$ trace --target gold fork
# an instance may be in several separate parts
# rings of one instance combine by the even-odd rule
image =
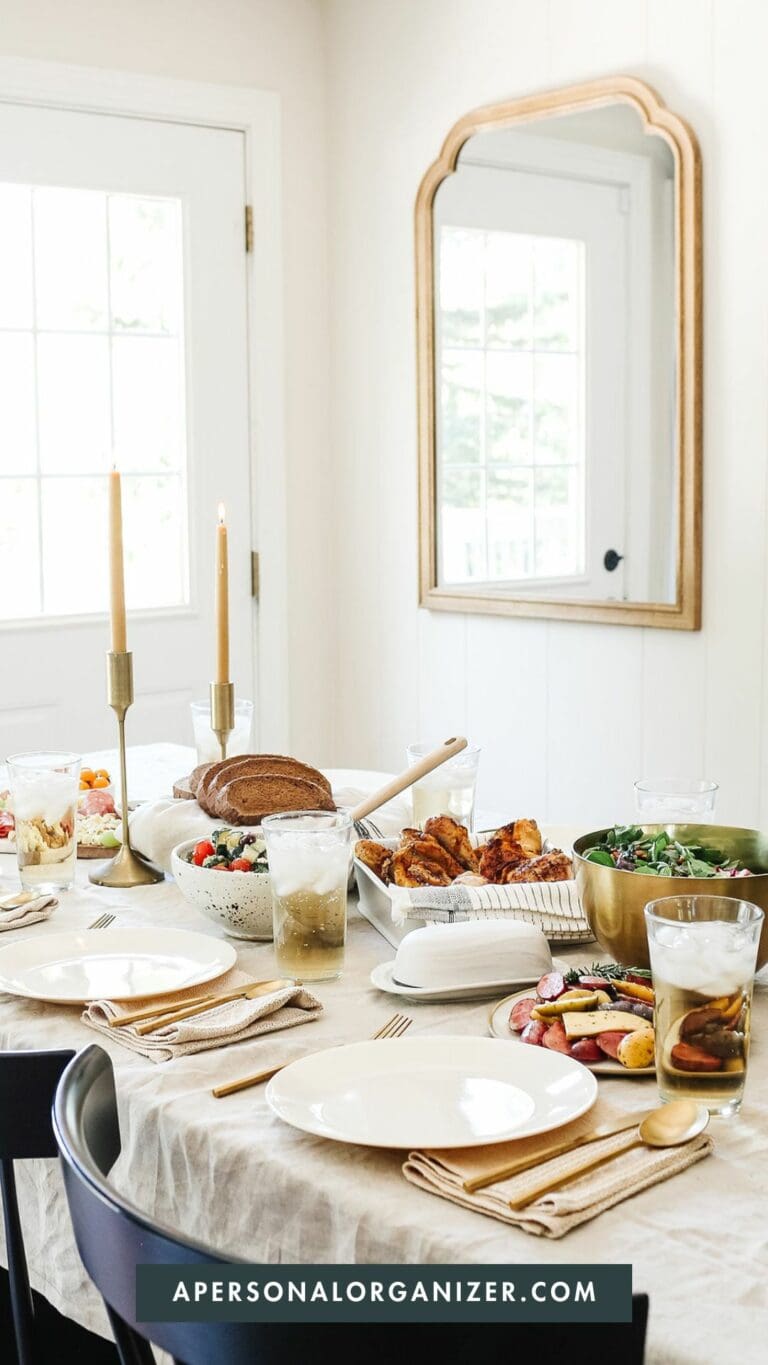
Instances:
[[[104,913],[98,917],[92,923],[87,926],[88,930],[104,929],[110,926],[116,918],[114,914]]]
[[[211,1092],[214,1097],[221,1098],[269,1080],[289,1063],[283,1063],[278,1065],[215,1088]],[[373,1040],[401,1037],[407,1030],[413,1021],[410,1017],[400,1014],[396,1014],[371,1035]]]

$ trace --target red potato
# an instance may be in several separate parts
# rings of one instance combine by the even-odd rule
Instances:
[[[538,983],[537,990],[540,999],[544,1001],[553,1001],[563,994],[566,988],[564,977],[560,972],[552,972],[543,976]]]
[[[571,1055],[578,1060],[584,1063],[598,1062],[603,1060],[604,1054],[594,1039],[590,1038],[585,1038],[572,1043],[570,1046]]]
[[[521,1033],[521,1042],[537,1046],[541,1046],[545,1035],[548,1031],[548,1026],[545,1022],[537,1020],[530,1020]]]
[[[527,997],[516,1002],[510,1013],[509,1023],[511,1028],[519,1032],[521,1032],[529,1022],[531,1013],[537,1004],[537,1000],[532,997]]]
[[[617,1060],[619,1046],[622,1040],[626,1035],[626,1031],[606,1031],[596,1036],[595,1041],[599,1049],[605,1054]]]
[[[555,1050],[567,1055],[571,1055],[571,1046],[566,1036],[564,1025],[560,1019],[556,1019],[547,1029],[543,1039],[543,1046],[551,1050]]]

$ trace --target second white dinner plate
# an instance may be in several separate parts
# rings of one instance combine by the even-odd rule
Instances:
[[[210,934],[152,927],[124,928],[118,926],[100,930],[84,930],[31,936],[0,947],[0,992],[62,1004],[81,1004],[95,999],[126,1000],[168,993],[210,981],[224,974],[237,961],[234,946]]]
[[[474,1146],[543,1133],[559,1127],[589,1110],[598,1090],[594,1076],[577,1062],[556,1052],[547,1053],[542,1067],[538,1049],[513,1049],[499,1040],[464,1035],[376,1040],[355,1043],[312,1054],[286,1066],[267,1084],[266,1099],[276,1114],[292,1126],[329,1139],[378,1147],[415,1149]]]

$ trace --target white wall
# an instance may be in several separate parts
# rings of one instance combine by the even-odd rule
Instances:
[[[328,435],[327,282],[325,77],[322,13],[315,0],[0,0],[0,53],[221,84],[242,85],[277,91],[281,95],[283,132],[286,412],[289,534],[292,750],[309,761],[328,762],[333,756],[333,691],[317,681],[333,676],[333,638],[324,618],[331,551],[328,531],[331,496]],[[267,751],[276,745],[266,732],[262,744]]]
[[[407,740],[464,731],[483,746],[485,804],[586,825],[631,814],[631,781],[641,774],[705,773],[722,783],[720,811],[729,822],[768,820],[764,669],[768,638],[765,626],[768,327],[768,182],[761,169],[762,130],[768,117],[768,89],[764,74],[768,13],[758,0],[408,0],[327,0],[329,75],[334,373],[333,440],[339,519],[336,543],[336,586],[340,616],[338,761],[397,767]],[[473,106],[616,71],[640,75],[692,123],[702,143],[705,182],[705,547],[703,631],[687,633],[427,613],[416,606],[416,443],[412,218],[417,185],[453,122]]]

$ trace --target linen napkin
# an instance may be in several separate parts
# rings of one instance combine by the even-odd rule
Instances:
[[[463,1182],[513,1160],[541,1152],[570,1136],[574,1137],[621,1116],[619,1110],[600,1100],[587,1114],[563,1128],[546,1135],[475,1148],[412,1151],[403,1166],[403,1174],[410,1183],[464,1207],[495,1218],[534,1235],[558,1238],[618,1203],[682,1171],[710,1154],[714,1142],[705,1133],[678,1148],[658,1149],[639,1147],[627,1151],[637,1136],[635,1127],[545,1162],[508,1179],[485,1187],[471,1194],[464,1191]],[[547,1177],[565,1177],[587,1159],[594,1159],[607,1154],[616,1159],[535,1200],[521,1210],[512,1209],[509,1201],[519,1199]]]
[[[232,1001],[176,1023],[166,1024],[151,1033],[140,1035],[133,1024],[119,1028],[109,1027],[108,1021],[155,1003],[162,1006],[191,1004],[210,993],[227,991],[251,980],[244,972],[235,969],[207,986],[196,986],[159,1000],[150,998],[119,1002],[104,1000],[89,1002],[81,1017],[82,1022],[108,1038],[155,1062],[160,1062],[214,1048],[252,1039],[260,1035],[310,1022],[318,1017],[323,1007],[319,1000],[300,985],[287,987],[267,995]]]
[[[457,921],[512,918],[533,924],[540,929],[550,941],[578,943],[593,941],[594,936],[582,911],[575,881],[568,881],[475,886],[463,884],[440,887],[405,888],[394,885],[389,886],[393,923],[403,926],[411,918],[433,923],[452,923]]]
[[[6,910],[0,907],[0,932],[13,929],[26,927],[40,921],[47,920],[58,904],[58,900],[53,896],[45,894],[41,895],[15,908]]]

